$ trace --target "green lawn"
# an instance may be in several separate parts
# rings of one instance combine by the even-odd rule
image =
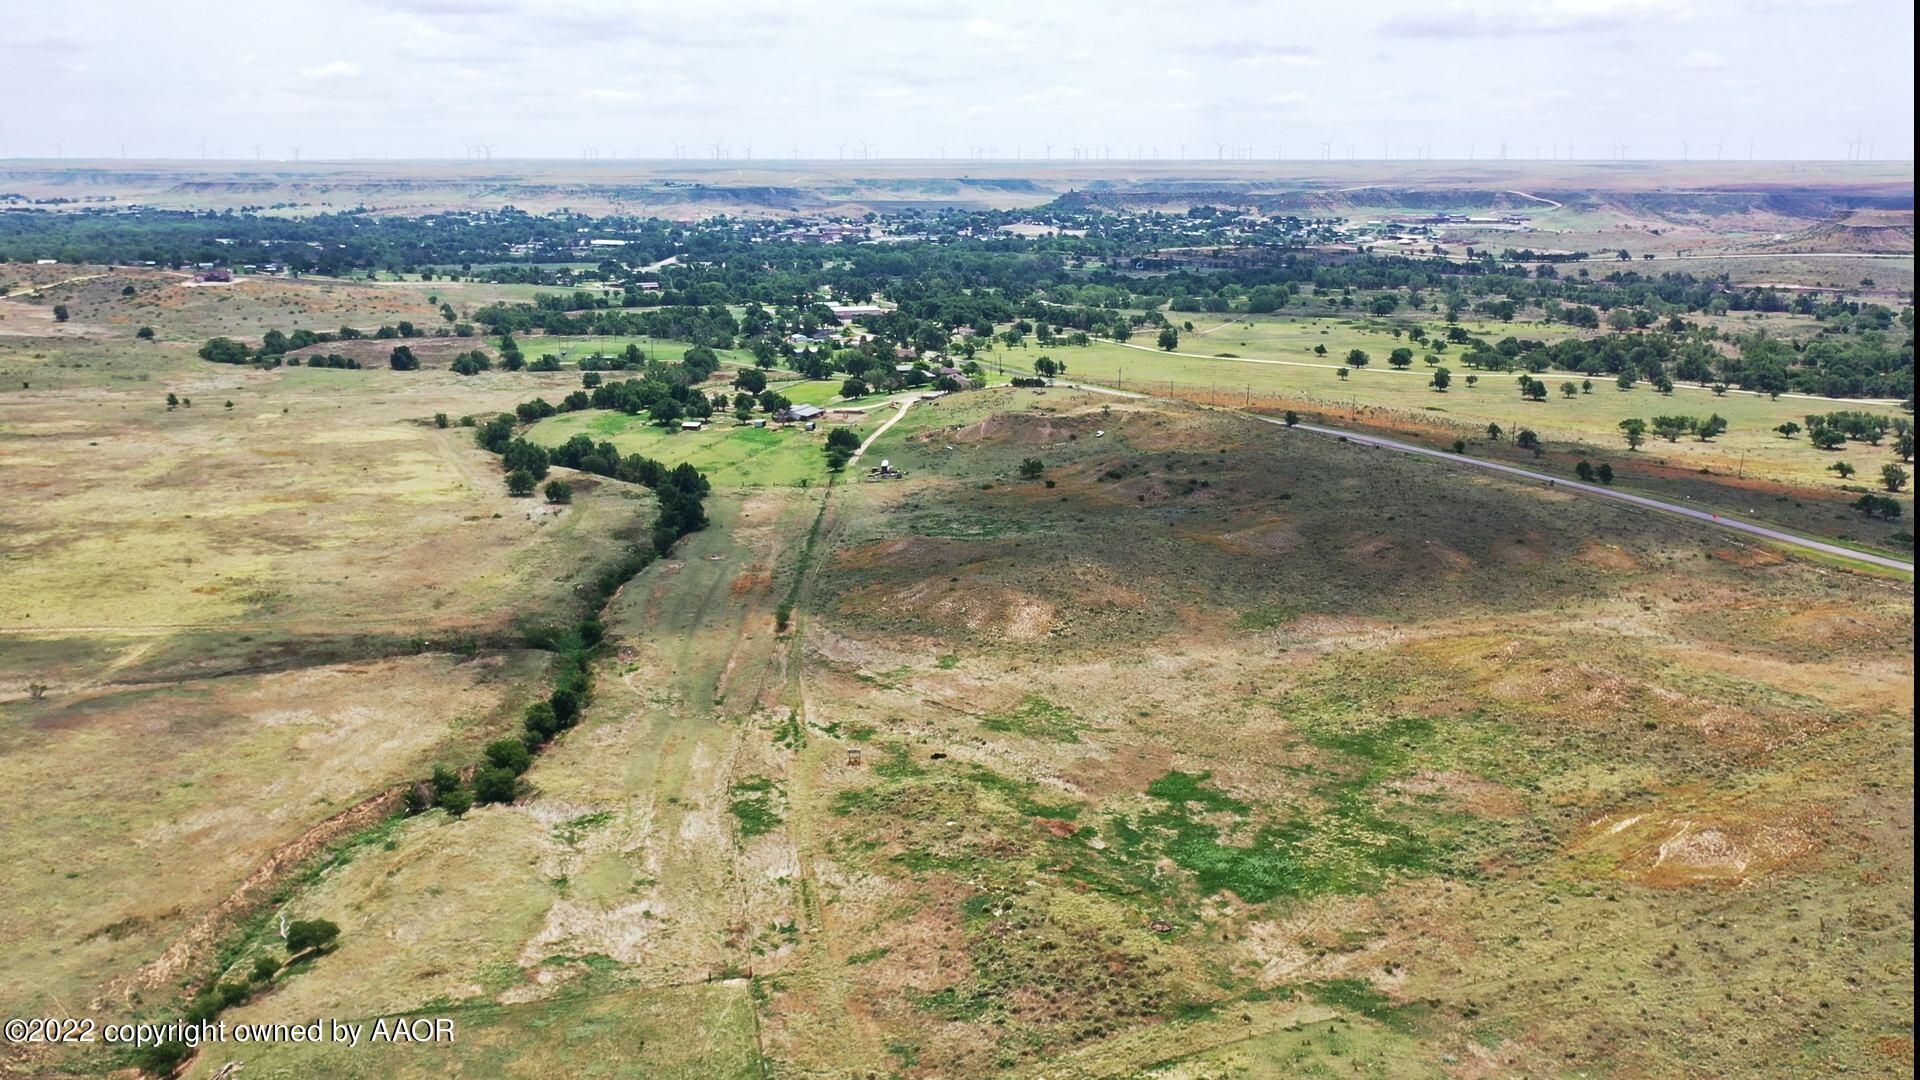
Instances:
[[[645,417],[595,409],[550,417],[533,426],[527,437],[544,446],[556,446],[583,431],[596,441],[610,441],[624,453],[640,453],[672,466],[687,461],[706,474],[717,488],[787,487],[822,482],[828,477],[823,450],[827,425],[812,433],[795,426],[783,429],[740,426],[728,415],[696,432],[653,427]],[[864,430],[879,421],[870,417],[845,425]]]

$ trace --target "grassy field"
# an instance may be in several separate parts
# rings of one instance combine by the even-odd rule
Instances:
[[[1701,498],[1695,478],[1712,480],[1724,508],[1824,534],[1846,532],[1878,544],[1900,546],[1899,534],[1911,535],[1912,490],[1899,493],[1906,521],[1890,525],[1865,520],[1846,507],[1861,491],[1878,490],[1881,467],[1901,463],[1890,444],[1849,443],[1834,451],[1817,451],[1802,436],[1787,440],[1772,429],[1788,421],[1803,425],[1808,414],[1863,407],[1890,416],[1904,415],[1897,407],[1794,397],[1775,399],[1732,391],[1721,397],[1697,386],[1679,386],[1668,396],[1643,383],[1623,392],[1609,379],[1593,379],[1591,392],[1580,391],[1581,376],[1541,375],[1551,390],[1545,402],[1524,401],[1512,373],[1474,372],[1442,356],[1454,378],[1444,394],[1429,386],[1433,367],[1419,361],[1402,373],[1384,363],[1387,353],[1399,344],[1384,323],[1256,318],[1254,329],[1230,323],[1203,339],[1188,333],[1174,353],[1100,340],[1085,348],[1001,349],[984,360],[989,368],[1018,373],[1043,353],[1068,364],[1067,378],[1147,393],[1274,410],[1293,408],[1327,420],[1411,431],[1443,447],[1459,437],[1480,452],[1500,451],[1487,437],[1487,424],[1498,424],[1507,438],[1521,427],[1536,430],[1563,471],[1581,458],[1611,463],[1627,484]],[[1618,427],[1620,420],[1674,414],[1704,417],[1717,413],[1728,420],[1728,433],[1706,443],[1687,436],[1671,443],[1652,435],[1638,451],[1630,451]],[[1340,378],[1341,360],[1352,347],[1369,352],[1373,362]],[[1843,460],[1857,471],[1845,481],[1829,467]],[[1326,341],[1329,353],[1321,357],[1299,341]],[[1563,395],[1565,382],[1576,384],[1574,397]]]
[[[824,481],[828,475],[824,454],[825,431],[834,426],[848,426],[862,431],[878,424],[878,418],[861,415],[837,416],[812,433],[795,426],[757,428],[738,424],[730,415],[718,418],[696,432],[652,426],[646,417],[594,410],[555,416],[532,426],[527,437],[541,445],[556,446],[583,432],[597,441],[610,441],[624,453],[640,453],[671,465],[688,462],[705,473],[716,486],[728,488],[795,487]]]
[[[711,475],[710,525],[646,568],[598,612],[605,634],[586,716],[533,762],[513,803],[389,818],[385,807],[435,762],[467,766],[542,687],[550,656],[525,647],[528,626],[580,618],[579,588],[646,529],[654,503],[641,488],[583,477],[562,510],[504,496],[497,462],[433,415],[483,415],[579,386],[579,374],[226,369],[194,360],[187,341],[218,319],[186,306],[151,345],[123,336],[118,288],[64,331],[31,333],[35,303],[1,304],[0,370],[31,385],[0,396],[0,460],[21,495],[0,506],[0,776],[19,812],[0,820],[0,927],[17,945],[0,964],[9,1011],[170,1019],[199,977],[236,978],[281,947],[277,917],[334,920],[338,945],[279,974],[228,1022],[424,1016],[455,1021],[451,1047],[226,1046],[200,1053],[186,1074],[425,1076],[1172,1076],[1907,1075],[1912,1058],[1912,583],[1799,558],[1704,525],[1298,432],[1175,400],[1010,387],[913,402],[868,452],[905,469],[905,479],[828,478],[819,433],[715,425],[682,434],[602,411],[556,415],[530,430],[547,445],[579,433]],[[1435,395],[1417,377],[1180,357],[1107,345],[1050,351],[1077,377],[1224,401],[1259,372],[1254,405],[1300,400],[1320,414],[1439,439],[1513,410],[1551,442],[1607,441],[1610,410],[1662,398],[1612,389],[1531,406],[1492,382]],[[1736,426],[1716,447],[1649,445],[1636,482],[1745,493],[1717,457],[1785,404],[1680,391],[1663,411],[1722,411]],[[1367,324],[1262,321],[1185,340],[1288,360],[1318,340],[1384,354],[1392,335]],[[100,1075],[124,1059],[95,1050],[72,1058],[6,1059],[0,1071]],[[306,284],[245,300],[262,324]]]

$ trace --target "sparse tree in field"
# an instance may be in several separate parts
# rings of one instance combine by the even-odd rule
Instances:
[[[411,371],[419,369],[420,364],[409,346],[401,345],[393,348],[389,357],[389,364],[392,370],[399,371]]]
[[[1795,422],[1789,421],[1776,426],[1773,430],[1786,439],[1791,439],[1802,430],[1801,426]]]
[[[1611,485],[1614,479],[1614,472],[1610,464],[1604,462],[1597,467],[1595,475],[1601,484]]]
[[[568,482],[556,479],[548,481],[543,490],[546,500],[549,504],[562,505],[571,503],[573,495],[573,488]]]
[[[1624,391],[1629,391],[1635,386],[1636,380],[1634,374],[1630,371],[1621,371],[1616,379],[1616,384],[1619,390]]]
[[[1715,396],[1725,396],[1729,388],[1727,384],[1723,382],[1717,382],[1711,385],[1711,389]]]
[[[450,419],[446,413],[442,412],[437,412],[434,417],[434,421],[436,428],[445,429],[449,427],[451,423]]]
[[[1287,410],[1283,418],[1284,422],[1287,427],[1294,427],[1299,421],[1299,414],[1293,410]]]
[[[1834,473],[1844,480],[1848,479],[1856,472],[1856,468],[1849,462],[1843,460],[1834,462],[1828,466],[1828,470]]]
[[[56,304],[53,309],[53,315],[56,322],[60,323],[64,323],[68,321],[70,316],[67,306],[63,304]]]
[[[1467,443],[1462,439],[1455,439],[1452,445],[1452,452],[1456,454],[1465,454],[1467,450]]]
[[[1583,379],[1580,385],[1582,394],[1591,394],[1593,389],[1593,383],[1591,379]]]
[[[1583,459],[1576,464],[1575,471],[1578,480],[1591,483],[1595,480],[1597,473],[1591,463]]]
[[[1619,422],[1618,427],[1622,432],[1630,450],[1636,450],[1644,443],[1647,430],[1647,425],[1645,420],[1638,418],[1630,418]]]
[[[532,494],[538,482],[531,472],[523,469],[519,469],[508,473],[506,479],[507,490],[510,495],[516,497],[525,497]]]
[[[1414,357],[1413,350],[1403,347],[1393,349],[1389,355],[1389,364],[1397,370],[1404,370],[1412,364]]]
[[[296,956],[325,949],[333,944],[339,936],[339,927],[329,920],[321,919],[296,920],[286,925],[284,932],[284,942],[290,956]]]
[[[1867,492],[1858,498],[1853,505],[1855,509],[1859,510],[1869,517],[1877,517],[1889,521],[1898,520],[1902,512],[1899,501],[1890,497]]]
[[[1914,456],[1915,448],[1915,436],[1911,429],[1896,436],[1895,445],[1895,450],[1903,462],[1911,462]]]
[[[1514,446],[1532,451],[1535,457],[1539,457],[1543,451],[1539,437],[1532,429],[1522,428],[1514,435]]]
[[[155,339],[155,332],[153,327],[149,325],[142,325],[136,332],[136,338],[140,340],[150,341]]]
[[[1323,343],[1318,343],[1313,347],[1313,352],[1319,356],[1324,356],[1328,354],[1327,346]]]
[[[1469,389],[1473,388],[1479,380],[1479,375],[1470,373],[1463,378]]]
[[[1171,326],[1167,326],[1160,331],[1157,337],[1157,343],[1159,348],[1164,351],[1173,351],[1179,344],[1179,332]]]
[[[176,393],[169,392],[166,397],[165,401],[167,409],[171,411],[177,408],[180,400]]]
[[[1355,348],[1350,350],[1346,357],[1345,362],[1348,366],[1355,368],[1365,367],[1370,361],[1370,355],[1363,350]]]
[[[1039,458],[1027,457],[1019,464],[1019,473],[1022,478],[1031,480],[1040,478],[1044,474],[1045,465]]]
[[[1440,367],[1433,370],[1430,380],[1430,386],[1438,392],[1446,392],[1452,381],[1452,377],[1448,368]]]
[[[1064,369],[1062,365],[1048,356],[1043,355],[1034,360],[1033,369],[1037,375],[1050,381]]]
[[[1899,465],[1889,463],[1883,466],[1881,473],[1881,482],[1887,492],[1898,492],[1906,486],[1910,478],[1908,472]]]
[[[1349,376],[1349,369],[1345,367],[1341,367],[1336,370],[1337,377],[1342,380],[1346,380]]]
[[[1502,428],[1496,423],[1488,423],[1486,430],[1487,437],[1491,441],[1498,442],[1502,437],[1504,433]]]
[[[1840,448],[1847,440],[1845,433],[1832,426],[1824,424],[1819,424],[1808,427],[1808,437],[1811,444],[1819,450],[1832,450]]]
[[[1571,399],[1577,396],[1580,392],[1579,386],[1571,381],[1565,381],[1559,386],[1564,398]]]
[[[1728,428],[1728,423],[1725,418],[1716,413],[1699,423],[1694,432],[1699,441],[1705,442],[1726,432]]]

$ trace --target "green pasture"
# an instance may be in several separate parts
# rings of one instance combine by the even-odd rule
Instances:
[[[789,487],[824,481],[828,476],[823,449],[828,424],[810,433],[797,426],[759,428],[739,425],[728,415],[695,432],[654,427],[646,417],[599,410],[590,410],[553,416],[534,425],[527,437],[542,446],[556,446],[583,432],[596,441],[610,441],[624,453],[639,453],[671,465],[690,462],[720,488]],[[878,421],[863,418],[843,425],[863,429]]]

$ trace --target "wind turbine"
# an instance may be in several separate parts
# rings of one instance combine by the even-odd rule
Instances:
[[[1724,141],[1716,141],[1716,160],[1723,160],[1723,155]]]
[[[1226,143],[1216,141],[1217,154],[1217,158],[1224,161],[1225,153]]]
[[[744,155],[745,159],[751,161],[752,159],[752,145],[750,142],[744,145]]]
[[[844,150],[847,143],[835,143],[838,160],[844,160]]]
[[[684,146],[676,141],[670,141],[673,148],[673,155],[676,160],[682,159],[684,150]]]
[[[860,142],[863,160],[870,159],[871,155],[872,144],[861,138]]]
[[[484,154],[484,159],[490,161],[491,159],[491,152],[493,148],[493,144],[483,144],[479,144]]]
[[[121,141],[118,143],[120,150],[120,154],[121,160],[125,161],[127,157],[127,148],[129,143],[125,141]]]
[[[1687,140],[1682,140],[1683,156],[1681,160],[1686,161],[1690,160],[1690,149],[1691,143]]]
[[[1045,151],[1045,160],[1050,162],[1051,158],[1051,152],[1055,144],[1049,142],[1044,143]]]
[[[301,146],[295,145],[290,147],[294,161],[297,162],[300,160]]]
[[[256,142],[251,147],[255,154],[257,163],[262,160],[262,145]]]
[[[199,154],[201,160],[204,161],[207,159],[206,144],[203,140],[196,144]]]
[[[62,140],[56,140],[52,143],[55,149],[55,158],[60,159],[64,157],[64,144]]]

